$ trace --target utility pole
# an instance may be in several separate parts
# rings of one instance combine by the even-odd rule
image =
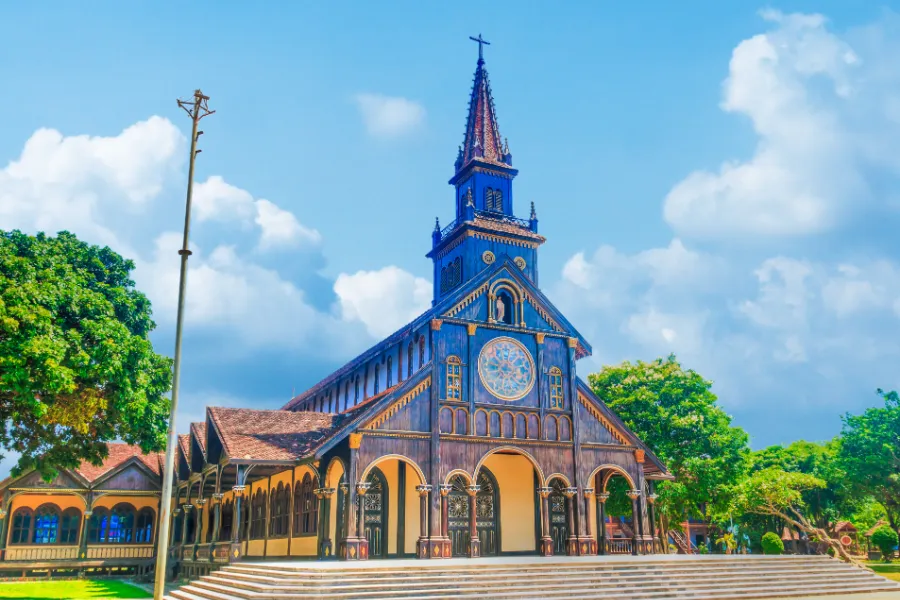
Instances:
[[[187,260],[191,253],[189,249],[189,232],[195,157],[202,151],[196,148],[199,137],[204,131],[198,131],[199,120],[215,112],[208,109],[208,98],[198,88],[194,93],[192,101],[177,100],[177,104],[192,118],[192,125],[184,227],[182,248],[178,252],[181,258],[173,373],[171,403],[165,459],[161,505],[158,521],[159,530],[155,574],[154,600],[163,600],[166,575],[166,563],[168,552],[173,480],[175,451],[177,447],[176,416],[180,377],[181,347],[187,268]]]

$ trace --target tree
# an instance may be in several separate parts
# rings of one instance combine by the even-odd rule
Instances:
[[[884,401],[884,407],[869,408],[860,415],[844,415],[839,459],[853,487],[861,493],[872,495],[884,508],[891,527],[896,530],[900,524],[900,397],[896,391],[886,392],[878,388],[877,393]]]
[[[893,553],[898,544],[898,534],[890,526],[884,525],[873,531],[871,538],[871,543],[881,550],[883,561],[890,562]]]
[[[818,527],[805,516],[803,495],[806,491],[825,488],[826,482],[810,474],[785,471],[777,467],[769,467],[752,473],[737,486],[732,501],[732,509],[735,514],[751,513],[778,518],[793,527],[807,534],[812,539],[827,543],[834,551],[836,555],[849,562],[855,562],[840,542],[831,538],[823,528]]]
[[[146,452],[164,446],[169,403],[165,395],[171,384],[171,360],[154,353],[148,335],[154,326],[149,300],[135,289],[130,274],[135,265],[110,249],[86,244],[67,231],[55,237],[0,231],[0,427],[0,448],[21,453],[13,475],[34,467],[46,478],[52,478],[59,467],[73,468],[85,459],[97,464],[107,455],[106,442],[117,439],[140,446]]]
[[[675,482],[660,482],[658,490],[661,508],[668,519],[679,523],[685,514],[707,518],[709,513],[725,509],[728,504],[728,490],[740,480],[746,470],[749,451],[747,434],[743,429],[731,426],[731,418],[717,405],[717,397],[710,391],[711,383],[692,370],[684,370],[673,354],[666,358],[648,362],[639,361],[633,364],[627,361],[615,366],[606,366],[599,373],[588,375],[588,381],[593,391],[654,451],[676,478]]]

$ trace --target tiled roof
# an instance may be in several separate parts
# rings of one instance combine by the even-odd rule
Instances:
[[[190,427],[191,433],[195,436],[202,451],[206,453],[206,422],[194,422],[196,423],[191,423]]]
[[[511,162],[509,151],[501,139],[487,71],[484,67],[484,60],[479,57],[471,91],[464,140],[455,164],[457,173],[472,161],[478,160],[497,165],[509,166]]]
[[[178,436],[178,443],[185,457],[189,457],[190,438],[190,434],[182,434]]]
[[[132,457],[136,457],[155,473],[159,475],[162,471],[163,455],[159,453],[144,454],[139,447],[121,443],[108,443],[108,455],[101,465],[97,466],[85,461],[74,470],[91,483],[95,481]]]
[[[208,414],[221,438],[226,454],[233,459],[274,460],[295,460],[307,456],[340,430],[342,425],[358,412],[355,410],[339,415],[314,412],[298,412],[282,410],[260,410],[236,408],[208,407]]]

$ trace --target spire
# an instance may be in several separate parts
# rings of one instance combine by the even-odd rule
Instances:
[[[511,166],[511,156],[507,144],[502,140],[497,123],[496,112],[491,92],[487,70],[484,67],[483,46],[490,43],[477,36],[469,38],[479,43],[479,55],[469,105],[464,141],[456,161],[457,173],[474,160],[478,160],[489,163]]]

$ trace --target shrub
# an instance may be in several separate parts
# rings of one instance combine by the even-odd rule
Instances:
[[[898,544],[898,534],[889,525],[883,525],[873,532],[871,539],[872,544],[876,546],[881,551],[884,561],[889,563],[894,550]]]
[[[769,554],[774,555],[784,553],[784,544],[778,535],[773,532],[768,532],[762,536],[761,543],[764,554]]]
[[[704,555],[709,553],[709,549],[707,545],[704,543],[700,543],[702,544],[699,544],[697,549],[699,554]]]

